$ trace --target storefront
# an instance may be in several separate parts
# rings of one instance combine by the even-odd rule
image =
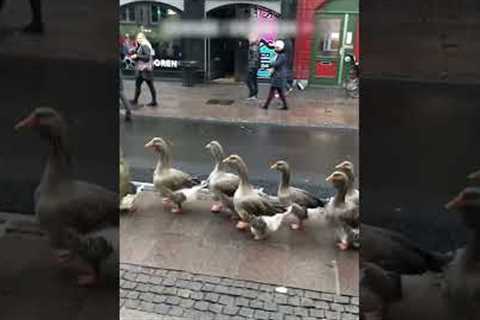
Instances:
[[[230,20],[247,20],[254,24],[261,26],[258,36],[267,41],[271,41],[276,39],[276,26],[279,22],[281,11],[280,1],[207,1],[207,19]],[[248,50],[249,44],[246,36],[239,37],[211,38],[207,39],[207,76],[209,80],[221,78],[236,81],[241,81],[246,77],[248,61]],[[260,49],[261,57],[261,68],[258,73],[258,78],[263,79],[268,79],[271,75],[267,70],[271,64],[271,60],[275,58],[275,54],[273,50],[267,46],[261,45]]]
[[[179,5],[160,2],[146,2],[132,1],[124,4],[120,8],[120,42],[121,48],[125,51],[132,47],[135,40],[135,35],[139,32],[144,32],[150,41],[155,52],[154,61],[154,71],[156,76],[172,77],[179,77],[181,74],[181,62],[184,57],[184,42],[180,39],[167,39],[160,34],[158,26],[163,21],[167,19],[181,19],[183,14],[183,6],[180,2]],[[129,74],[133,73],[134,65],[130,59],[127,57],[123,59],[122,67],[125,74]]]
[[[342,86],[349,75],[350,68],[352,63],[347,57],[352,54],[358,62],[359,54],[359,39],[358,20],[359,4],[358,0],[320,0],[316,1],[306,0],[300,0],[298,5],[297,20],[299,33],[296,42],[294,67],[296,79],[309,80],[311,84],[334,86]]]
[[[145,33],[155,50],[155,77],[182,77],[182,68],[184,61],[192,61],[196,63],[196,80],[212,80],[221,78],[236,81],[243,81],[247,71],[248,47],[247,35],[230,36],[210,38],[188,38],[168,39],[161,34],[159,26],[167,19],[197,20],[214,19],[220,21],[243,20],[262,25],[263,34],[258,35],[267,40],[276,40],[276,26],[282,17],[282,10],[290,12],[290,16],[294,16],[295,11],[290,9],[290,1],[283,0],[243,1],[219,0],[201,0],[195,1],[173,0],[156,0],[150,1],[120,0],[120,38],[121,47],[128,47],[133,44],[136,33],[141,31]],[[267,47],[261,47],[262,67],[258,74],[259,79],[268,79],[270,75],[266,70],[270,67],[270,62],[275,56],[275,52]],[[127,57],[123,62],[123,70],[125,74],[133,74],[134,64]]]

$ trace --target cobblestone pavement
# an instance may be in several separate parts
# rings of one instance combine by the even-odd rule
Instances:
[[[145,107],[135,110],[134,114],[142,116],[182,119],[211,120],[240,123],[266,123],[284,125],[315,127],[326,127],[358,129],[358,99],[347,98],[343,89],[335,88],[308,87],[305,91],[294,90],[287,98],[291,109],[287,111],[276,110],[278,100],[274,100],[267,111],[258,108],[263,103],[269,88],[269,84],[260,84],[259,100],[255,102],[246,102],[247,92],[246,86],[240,83],[234,84],[221,84],[217,83],[201,84],[191,87],[183,87],[180,82],[158,80],[155,84],[157,92],[159,106],[155,108]],[[134,90],[134,82],[130,80],[124,80],[124,85],[127,96],[132,97]],[[228,99],[234,102],[230,105],[206,104],[209,99]],[[140,104],[148,103],[150,98],[148,90],[145,85],[140,100]]]
[[[359,302],[358,297],[343,295],[338,296],[333,294],[295,288],[287,288],[285,293],[278,292],[284,287],[278,287],[274,285],[214,276],[208,276],[181,271],[146,267],[129,264],[121,264],[120,299],[120,304],[123,309],[130,309],[152,314],[190,319],[232,320],[251,319],[279,320],[310,319],[328,319],[351,320],[358,319],[359,309]]]

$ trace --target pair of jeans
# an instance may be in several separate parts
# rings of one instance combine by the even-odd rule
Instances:
[[[249,97],[256,97],[258,94],[258,90],[257,73],[257,69],[250,69],[249,71],[248,69],[247,82],[247,86],[249,90]]]

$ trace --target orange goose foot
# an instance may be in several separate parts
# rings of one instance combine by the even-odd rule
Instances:
[[[349,248],[349,244],[346,242],[342,242],[344,241],[337,243],[337,248],[338,246],[339,250],[343,251],[347,251]]]
[[[243,231],[247,229],[249,227],[249,223],[242,221],[238,221],[237,225],[236,223],[236,228],[239,230]]]
[[[219,204],[214,204],[211,208],[211,212],[217,214],[217,213],[221,213],[222,212],[224,208],[223,209],[223,205]]]

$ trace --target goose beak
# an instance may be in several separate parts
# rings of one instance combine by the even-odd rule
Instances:
[[[153,147],[153,143],[151,142],[147,142],[149,143],[145,144],[144,148],[145,146],[145,148],[149,148]]]
[[[205,149],[210,149],[211,145],[209,142],[206,146],[205,144]]]
[[[274,170],[278,168],[278,167],[276,163],[275,163],[269,167],[271,168],[269,169]]]
[[[469,175],[468,178],[472,180],[480,180],[480,170],[475,172],[474,172]]]
[[[463,206],[463,198],[462,194],[461,194],[457,196],[445,205],[445,207],[448,211],[449,210],[460,208]]]
[[[333,174],[329,176],[326,178],[327,183],[328,182],[332,182],[333,180]]]
[[[37,121],[35,116],[34,115],[30,115],[16,124],[14,128],[17,132],[18,131],[24,128],[31,128],[36,126]]]

